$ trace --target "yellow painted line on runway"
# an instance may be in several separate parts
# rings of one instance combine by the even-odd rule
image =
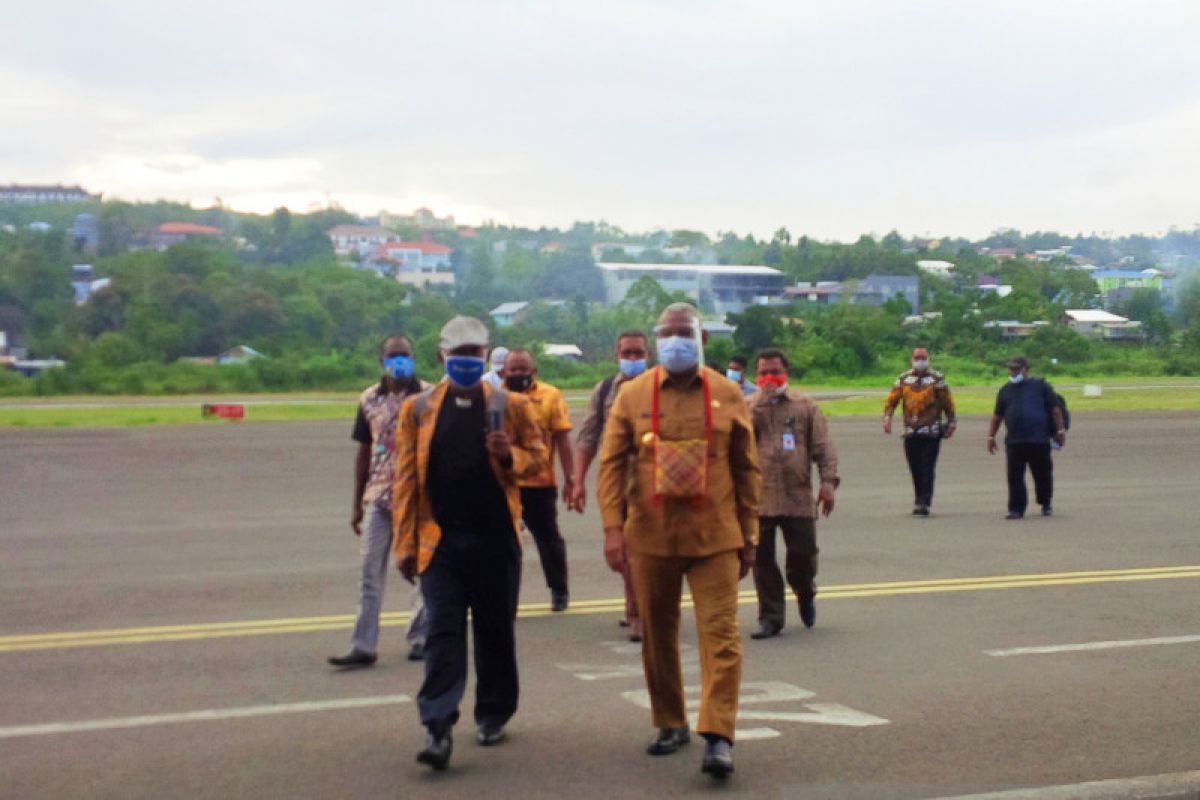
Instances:
[[[210,639],[343,630],[353,625],[354,615],[326,616],[221,622],[0,636],[0,653],[25,651],[205,640]],[[822,600],[1044,587],[1194,578],[1200,578],[1200,565],[956,578],[841,585],[822,587],[820,594]],[[624,609],[624,598],[575,601],[566,612],[553,612],[548,603],[527,604],[520,607],[518,614],[523,619],[551,616],[568,616],[619,613]],[[411,616],[406,611],[381,614],[381,626],[405,625]],[[753,590],[739,592],[739,604],[757,602]],[[690,597],[684,597],[684,605],[691,605]]]

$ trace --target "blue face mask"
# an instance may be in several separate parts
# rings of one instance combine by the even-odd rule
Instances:
[[[445,369],[447,377],[455,386],[465,389],[473,388],[479,384],[486,368],[485,358],[466,356],[447,356],[445,360]]]
[[[413,376],[415,369],[415,361],[412,356],[402,355],[396,355],[384,359],[383,364],[386,371],[389,376],[395,379],[407,379]]]
[[[1016,373],[1018,374],[1008,376],[1010,383],[1015,384],[1019,384],[1025,379],[1025,375],[1022,373]]]
[[[646,359],[629,360],[625,359],[619,359],[619,368],[622,374],[628,378],[633,378],[645,372],[647,365]]]
[[[668,372],[677,373],[686,372],[696,367],[699,362],[699,352],[696,340],[692,337],[678,336],[672,336],[657,339],[657,347],[658,361]]]
[[[736,382],[741,382],[743,375],[742,371],[734,369],[727,369],[726,373],[726,377],[730,380]]]

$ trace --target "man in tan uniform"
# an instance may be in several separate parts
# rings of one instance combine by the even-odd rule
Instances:
[[[654,723],[660,732],[646,751],[653,756],[673,753],[690,740],[679,649],[679,631],[682,586],[685,576],[694,602],[701,659],[701,691],[698,731],[707,742],[701,770],[719,779],[733,773],[732,747],[741,673],[741,647],[737,622],[738,584],[753,564],[758,532],[758,503],[761,479],[752,428],[740,388],[717,372],[700,366],[702,339],[697,311],[681,302],[667,307],[659,318],[656,334],[658,367],[625,384],[613,403],[601,449],[598,494],[605,530],[605,558],[612,570],[621,571],[628,562],[643,625],[643,662]]]
[[[760,540],[753,572],[759,604],[760,629],[750,635],[754,640],[774,637],[783,630],[785,618],[785,585],[776,560],[776,529],[781,530],[786,549],[786,579],[798,598],[800,616],[806,628],[815,625],[815,578],[817,571],[816,515],[819,509],[827,518],[833,510],[838,479],[836,454],[824,417],[815,402],[788,387],[788,360],[783,352],[774,348],[761,351],[757,357],[756,372],[759,391],[748,399],[764,480],[759,522]],[[812,473],[814,463],[819,475],[818,497],[814,506]]]

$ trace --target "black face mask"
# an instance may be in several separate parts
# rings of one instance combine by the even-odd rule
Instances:
[[[533,375],[511,375],[506,377],[505,384],[509,390],[522,393],[528,391],[533,381]]]

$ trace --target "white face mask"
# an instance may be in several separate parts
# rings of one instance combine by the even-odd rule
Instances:
[[[928,359],[913,359],[911,363],[913,368],[922,371],[928,369],[930,363]]]

